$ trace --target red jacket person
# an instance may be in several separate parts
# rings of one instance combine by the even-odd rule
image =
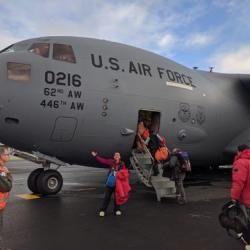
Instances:
[[[121,157],[119,152],[115,152],[113,158],[114,159],[108,159],[101,157],[95,152],[93,150],[92,154],[95,158],[96,160],[102,164],[109,166],[110,169],[106,183],[105,194],[102,206],[98,215],[102,217],[106,215],[106,211],[110,202],[112,194],[115,192],[114,199],[114,211],[115,215],[121,215],[122,213],[120,209],[120,205],[125,203],[128,199],[128,193],[131,189],[129,183],[129,173],[124,163],[124,162],[121,161]]]
[[[250,208],[250,150],[248,146],[246,145],[239,145],[238,148],[238,153],[235,158],[234,160],[232,174],[231,200],[238,201],[243,204],[247,207]]]

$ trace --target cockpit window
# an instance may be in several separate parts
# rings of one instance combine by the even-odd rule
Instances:
[[[49,57],[49,53],[50,45],[49,43],[35,43],[33,44],[32,44],[30,48],[27,50],[29,51],[36,54],[41,56],[44,57],[48,58]]]
[[[74,53],[71,45],[59,44],[53,44],[53,59],[67,62],[72,63],[76,63],[76,61]]]
[[[14,48],[13,44],[9,46],[0,51],[0,55],[2,53],[7,53],[14,52]]]
[[[9,46],[0,51],[0,53],[9,53],[22,51],[26,51],[27,47],[27,43],[23,42],[18,42],[20,43],[16,43]]]
[[[31,70],[31,65],[27,64],[17,63],[12,62],[8,62],[7,65],[7,69],[8,79],[11,80],[22,81],[26,81],[30,80]]]

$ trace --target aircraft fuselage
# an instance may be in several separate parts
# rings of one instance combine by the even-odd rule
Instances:
[[[0,54],[0,141],[15,148],[26,151],[38,151],[70,163],[86,165],[91,165],[95,162],[90,154],[91,150],[95,150],[110,158],[115,151],[121,152],[123,159],[128,160],[136,134],[139,110],[155,111],[160,113],[160,134],[166,136],[168,148],[179,147],[189,152],[193,165],[215,165],[228,163],[231,159],[226,157],[226,153],[233,153],[238,143],[247,143],[250,135],[248,127],[250,118],[249,114],[248,93],[241,81],[241,75],[221,74],[192,70],[160,56],[140,49],[125,45],[93,39],[68,37],[47,37],[27,40],[13,45],[14,51],[6,51]],[[54,58],[55,44],[64,44],[72,46],[75,58],[75,63]],[[28,50],[35,43],[49,43],[49,52],[48,57],[43,57]],[[16,79],[15,74],[24,73],[30,76]],[[20,66],[16,64],[30,65],[26,67]]]

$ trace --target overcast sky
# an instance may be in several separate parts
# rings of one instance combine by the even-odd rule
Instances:
[[[207,70],[209,66],[214,66],[217,72],[250,73],[250,0],[130,0],[73,0],[69,1],[63,0],[9,0],[0,0],[0,49],[20,40],[35,37],[54,35],[62,35],[88,37],[104,39],[127,44],[148,50],[169,58],[188,67],[197,66],[201,69]]]

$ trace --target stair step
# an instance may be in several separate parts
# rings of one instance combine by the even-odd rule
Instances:
[[[138,159],[138,162],[142,165],[151,165],[152,164],[152,160],[150,159]]]
[[[175,182],[170,180],[170,179],[165,177],[159,176],[153,176],[151,179],[152,186],[153,186],[156,192],[157,200],[160,201],[162,197],[170,198],[171,197],[175,198],[177,197],[176,193]]]
[[[134,156],[139,159],[142,159],[151,158],[149,154],[145,154],[139,153],[141,154],[135,153]]]
[[[136,159],[133,158],[135,157],[131,157],[130,160],[131,164],[136,171],[137,174],[141,182],[145,184],[146,186],[151,187],[153,186],[150,184],[149,177],[150,176],[146,175],[145,171],[140,167],[136,164]]]

